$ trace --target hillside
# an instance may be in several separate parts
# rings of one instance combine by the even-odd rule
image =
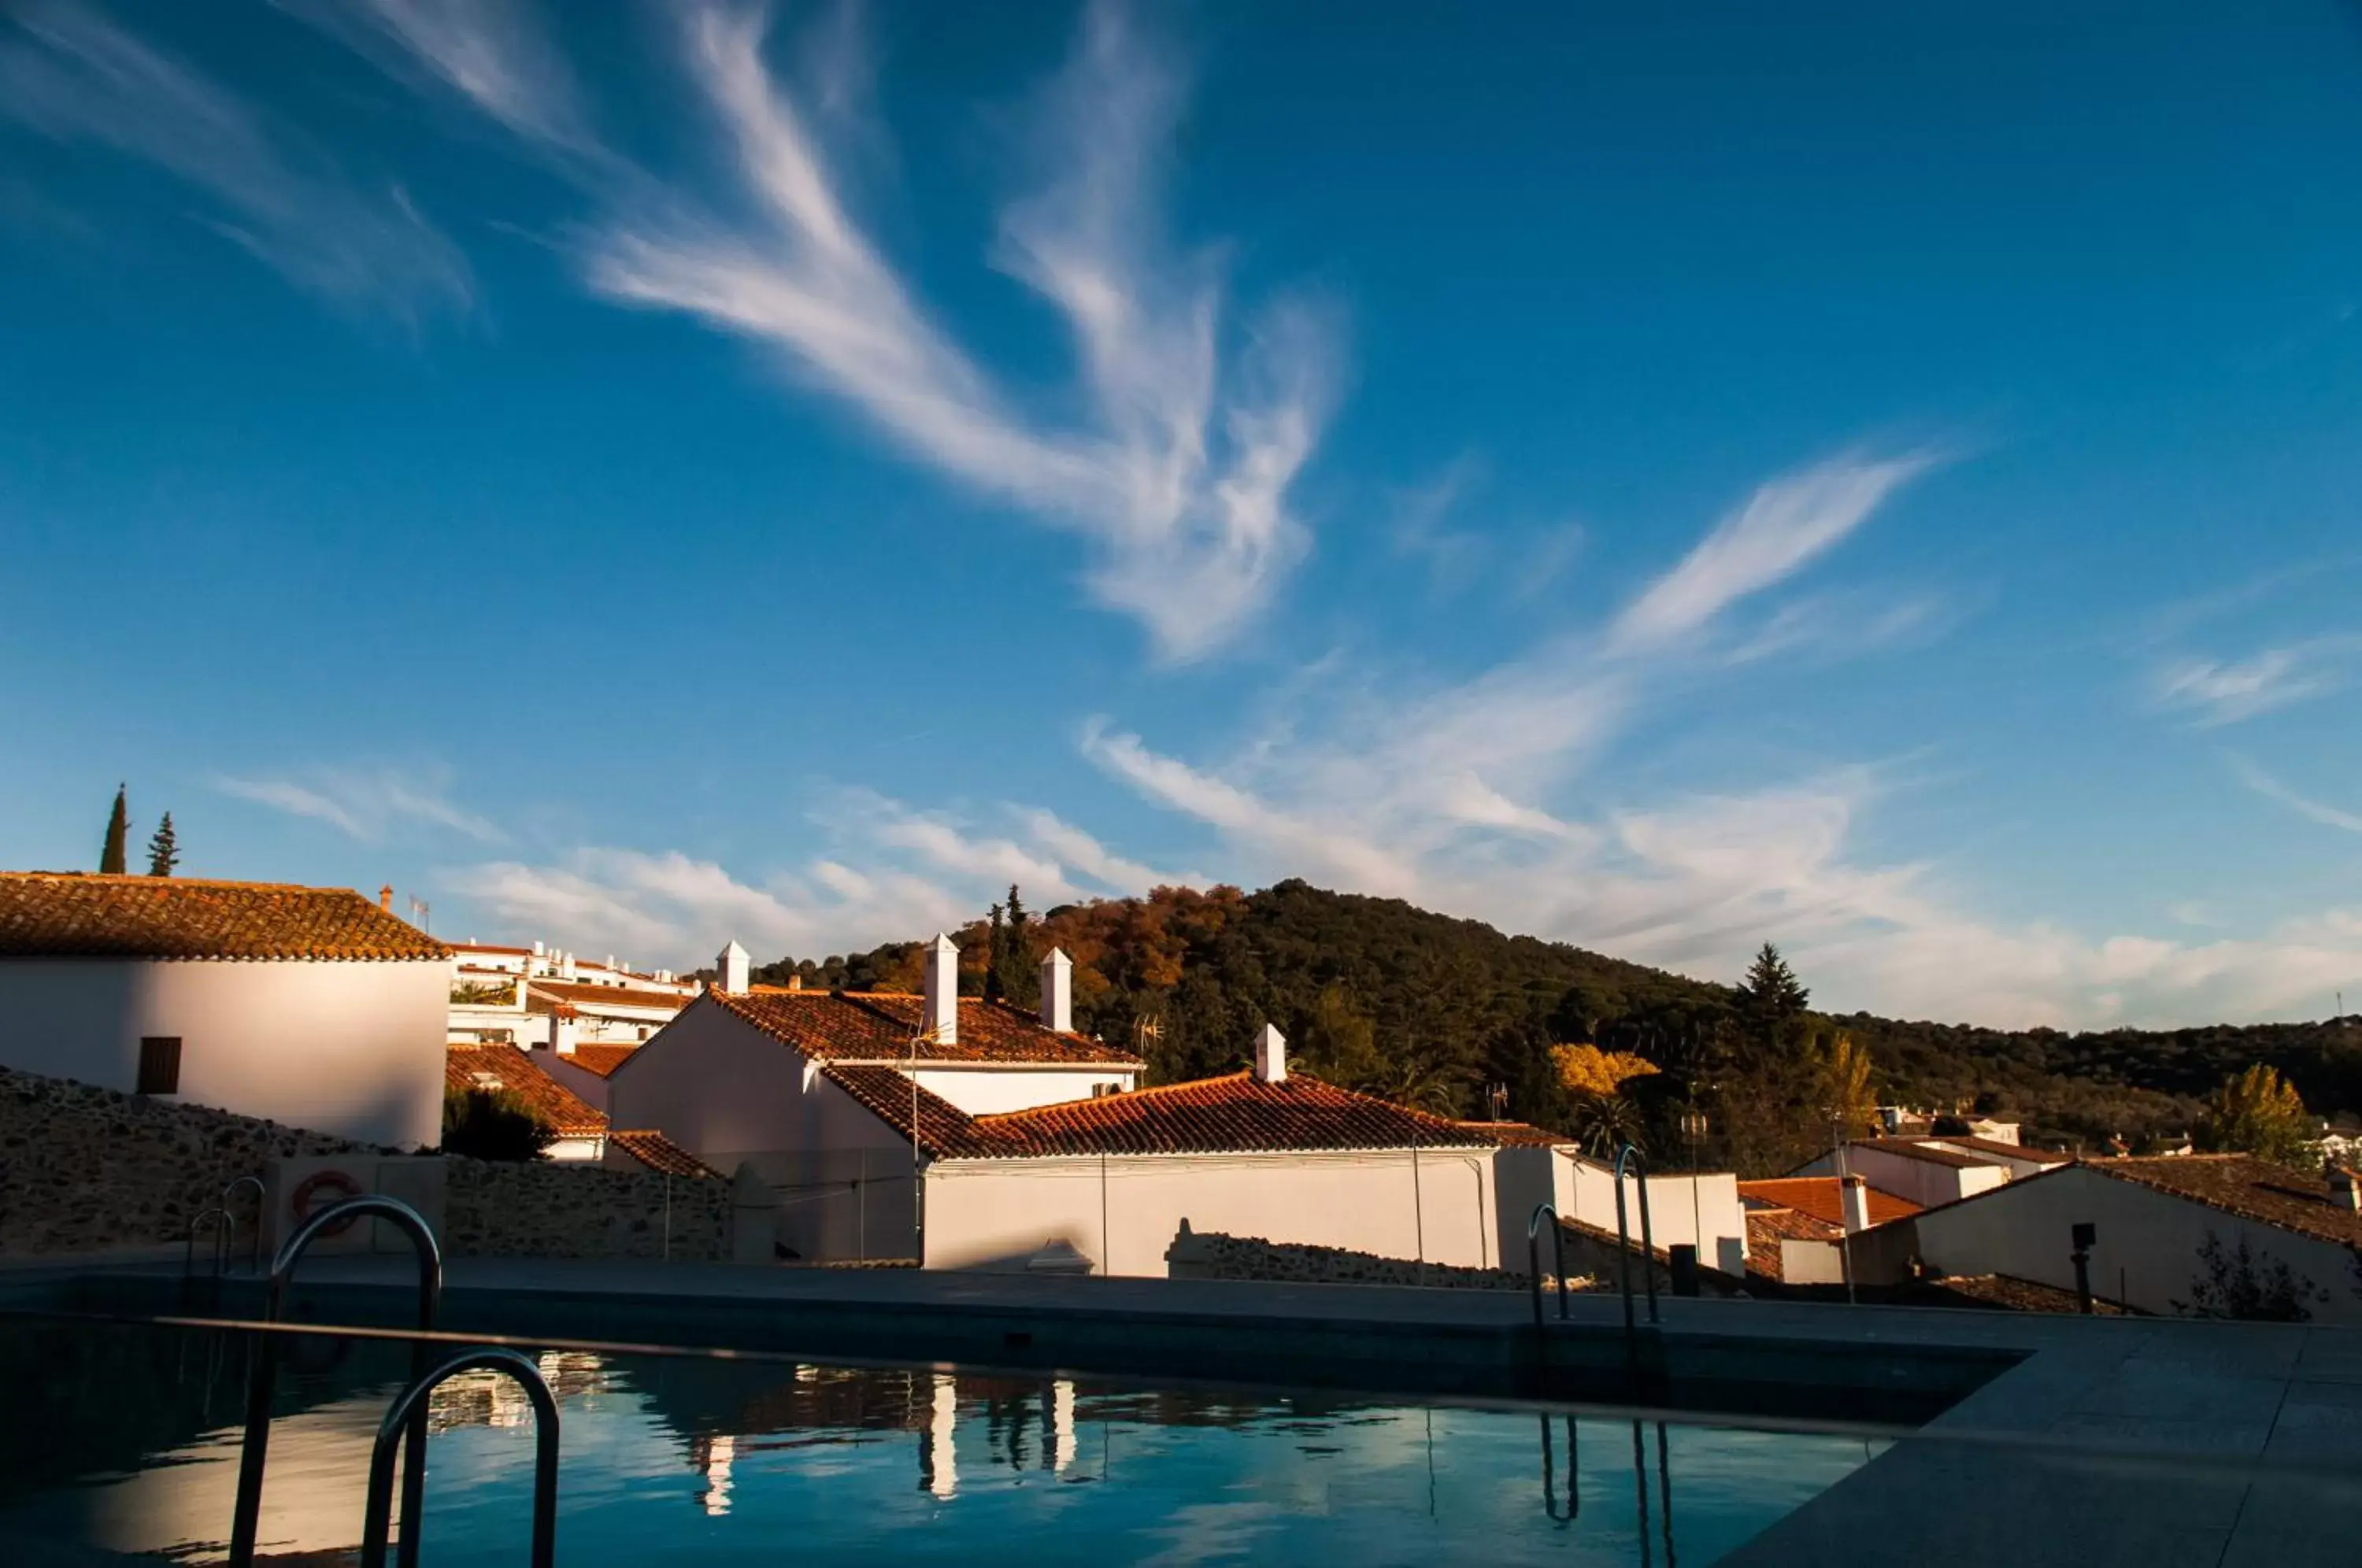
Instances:
[[[1667,1069],[1648,1107],[1660,1142],[1672,1142],[1675,1101],[1704,1098],[1737,1021],[1733,989],[1419,909],[1399,900],[1328,892],[1292,879],[1261,890],[1161,889],[1147,897],[1064,906],[1024,922],[1024,959],[1004,972],[1006,988],[1030,1002],[1030,960],[1054,944],[1075,958],[1077,1026],[1108,1038],[1134,1040],[1159,1082],[1235,1068],[1262,1021],[1277,1022],[1307,1068],[1440,1110],[1478,1116],[1504,1103],[1507,1115],[1563,1124],[1571,1110],[1550,1066],[1550,1045],[1577,1040],[1639,1053]],[[1857,1014],[1815,1021],[1844,1029],[1872,1052],[1881,1099],[2016,1116],[2049,1141],[2098,1144],[2114,1132],[2136,1141],[2191,1125],[2198,1097],[2255,1060],[2280,1067],[2319,1112],[2362,1110],[2362,1018],[2316,1023],[2072,1033],[1901,1021]],[[855,988],[915,986],[917,943],[822,960],[786,958],[756,970],[756,980]],[[985,989],[993,934],[983,921],[959,931],[967,988]]]

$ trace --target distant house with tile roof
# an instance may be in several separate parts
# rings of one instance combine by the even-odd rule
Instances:
[[[0,874],[0,1064],[101,1087],[200,1104],[382,1145],[414,1147],[439,1141],[450,949],[352,889],[193,878],[23,872]]]
[[[1747,1274],[1777,1285],[1842,1284],[1848,1276],[1849,1261],[1842,1251],[1849,1236],[1920,1212],[1922,1205],[1871,1186],[1863,1177],[1795,1176],[1738,1182],[1736,1189],[1747,1213]]]
[[[560,1163],[599,1163],[610,1168],[653,1170],[679,1176],[712,1176],[718,1174],[654,1130],[613,1130],[605,1114],[568,1090],[542,1067],[547,1053],[524,1052],[509,1045],[452,1044],[446,1053],[446,1087],[458,1091],[480,1090],[511,1095],[557,1136],[543,1155]]]
[[[451,1041],[566,1048],[579,1043],[636,1044],[667,1022],[702,988],[697,979],[661,969],[641,972],[611,955],[602,963],[579,959],[574,954],[537,941],[528,947],[469,943],[454,945],[448,1031]]]
[[[2093,1294],[2142,1312],[2169,1315],[2202,1309],[2222,1267],[2268,1285],[2283,1269],[2312,1321],[2362,1323],[2362,1181],[2340,1168],[2316,1175],[2239,1154],[2072,1160],[1980,1194],[1875,1228],[1854,1240],[1857,1262],[1876,1275],[2006,1275],[2070,1291],[2076,1285],[2073,1260],[2075,1226],[2094,1228],[2086,1266]]]
[[[1038,1012],[957,995],[956,947],[940,935],[929,948],[918,995],[749,987],[736,944],[721,955],[719,982],[649,1041],[603,1066],[608,1112],[616,1121],[655,1127],[717,1169],[752,1168],[776,1193],[778,1245],[809,1261],[915,1258],[934,1268],[1068,1266],[1077,1254],[1097,1273],[1163,1275],[1165,1252],[1185,1219],[1196,1229],[1476,1266],[1523,1265],[1525,1223],[1571,1152],[1562,1139],[1522,1123],[1473,1123],[1440,1117],[1290,1072],[1279,1032],[1266,1025],[1245,1071],[1146,1088],[1137,1056],[1073,1030],[1068,961],[1058,952],[1044,959]]]

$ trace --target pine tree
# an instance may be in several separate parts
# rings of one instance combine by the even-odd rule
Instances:
[[[982,995],[987,1001],[1003,1000],[1001,988],[1006,968],[1005,959],[1007,938],[1003,907],[997,902],[988,908],[988,935],[982,984]]]
[[[127,871],[127,810],[125,786],[120,782],[107,825],[99,872],[104,875],[124,875]]]
[[[152,877],[171,877],[181,857],[171,813],[167,812],[162,815],[160,824],[148,845],[150,863],[148,874]]]
[[[1005,922],[999,921],[999,908],[996,906],[996,922],[990,959],[993,977],[989,985],[999,999],[1021,1004],[1033,977],[1030,917],[1022,905],[1018,887],[1012,884],[1009,890]]]
[[[1773,944],[1766,941],[1740,986],[1742,1007],[1760,1021],[1783,1022],[1806,1010],[1810,995]]]

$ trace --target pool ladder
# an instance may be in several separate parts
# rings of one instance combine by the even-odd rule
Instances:
[[[536,1365],[514,1351],[484,1348],[467,1351],[430,1367],[426,1341],[413,1342],[412,1378],[392,1402],[373,1445],[361,1559],[364,1568],[383,1568],[396,1446],[403,1451],[398,1561],[402,1568],[418,1568],[429,1394],[458,1373],[480,1369],[503,1372],[522,1386],[535,1410],[536,1441],[532,1568],[552,1568],[559,1421],[553,1398]],[[325,1234],[340,1233],[359,1220],[375,1218],[392,1222],[409,1238],[419,1262],[417,1330],[433,1332],[440,1303],[443,1262],[431,1228],[413,1207],[387,1196],[364,1195],[344,1200],[311,1215],[278,1251],[270,1272],[263,1321],[280,1323],[295,1266],[314,1242]],[[247,1413],[227,1562],[234,1568],[253,1568],[281,1336],[266,1331],[257,1335],[249,1365]]]
[[[1618,1151],[1615,1164],[1618,1277],[1626,1339],[1628,1371],[1636,1388],[1642,1379],[1642,1337],[1631,1277],[1632,1243],[1625,1189],[1628,1171],[1638,1195],[1648,1336],[1652,1342],[1661,1327],[1661,1312],[1655,1275],[1653,1235],[1645,1159],[1635,1145],[1628,1142]],[[1536,1207],[1528,1226],[1529,1280],[1533,1320],[1540,1351],[1545,1330],[1540,1243],[1546,1216],[1552,1242],[1560,1321],[1568,1320],[1570,1312],[1562,1223],[1553,1203],[1546,1201]]]

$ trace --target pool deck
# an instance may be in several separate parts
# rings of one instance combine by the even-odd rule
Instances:
[[[1669,1297],[1662,1304],[1666,1360],[1693,1366],[1718,1356],[1788,1364],[1793,1378],[1808,1382],[1835,1346],[1863,1361],[1984,1357],[1981,1386],[1726,1560],[1734,1564],[1902,1564],[1997,1555],[2015,1568],[2043,1565],[2239,1568],[2362,1561],[2362,1329]],[[936,1273],[458,1259],[447,1278],[452,1328],[485,1328],[463,1304],[498,1305],[498,1318],[598,1340],[592,1303],[629,1322],[636,1312],[709,1314],[706,1323],[832,1324],[983,1325],[1025,1365],[1074,1353],[1078,1370],[1107,1370],[1107,1348],[1183,1331],[1195,1337],[1203,1376],[1225,1371],[1202,1346],[1367,1341],[1378,1354],[1401,1356],[1425,1342],[1533,1347],[1529,1297],[1515,1292]],[[324,1302],[400,1301],[412,1275],[401,1258],[322,1258],[304,1269]],[[1551,1329],[1546,1356],[1622,1342],[1617,1297],[1573,1297],[1567,1329]],[[1,1295],[42,1271],[0,1270]]]

